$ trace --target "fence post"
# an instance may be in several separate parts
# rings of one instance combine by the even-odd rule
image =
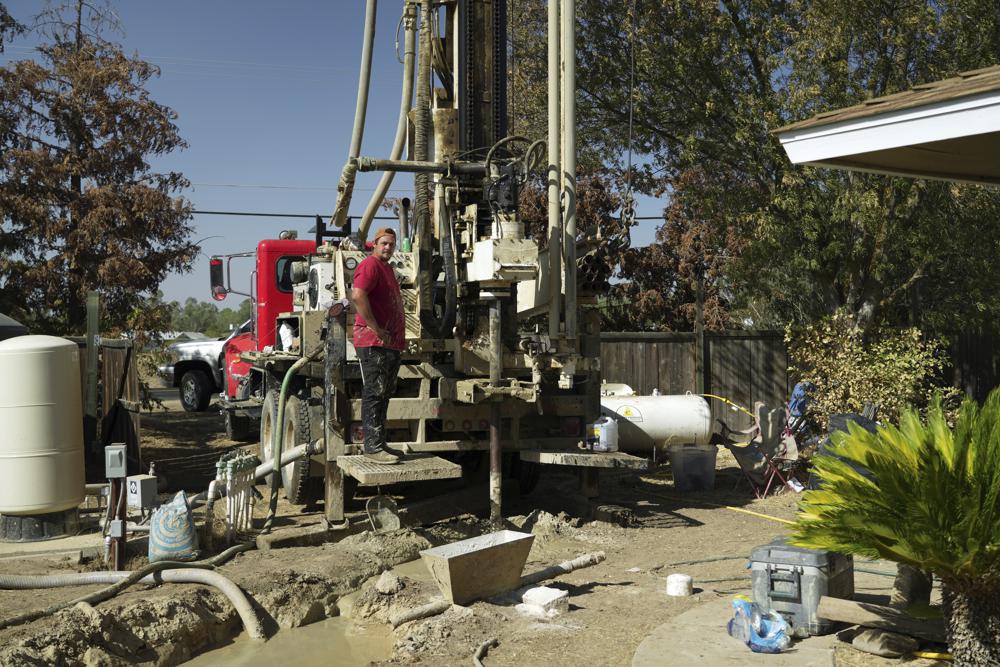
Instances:
[[[86,389],[84,417],[86,445],[87,449],[94,449],[98,440],[98,410],[97,406],[98,396],[99,360],[99,313],[100,299],[98,291],[92,290],[87,292],[86,311],[86,342],[87,364]],[[94,451],[95,456],[103,453]]]
[[[704,305],[703,278],[699,272],[696,278],[696,306],[695,329],[695,354],[696,394],[705,394],[705,364]]]

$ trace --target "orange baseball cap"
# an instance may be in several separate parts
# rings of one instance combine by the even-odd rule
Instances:
[[[396,237],[396,233],[395,230],[389,227],[383,227],[376,230],[372,237],[372,243],[377,242],[380,237],[387,234]]]

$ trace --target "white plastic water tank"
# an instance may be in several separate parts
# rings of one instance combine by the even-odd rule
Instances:
[[[3,482],[0,486],[0,515],[34,515],[76,508],[83,501],[85,490],[80,365],[78,345],[61,337],[29,335],[0,341],[0,422],[3,426],[0,435],[0,468],[3,472]]]
[[[650,452],[654,447],[675,444],[690,444],[703,445],[708,443],[711,436],[711,412],[708,402],[701,396],[687,394],[683,395],[637,396],[601,396],[601,414],[614,418],[618,424],[619,450],[633,452]]]

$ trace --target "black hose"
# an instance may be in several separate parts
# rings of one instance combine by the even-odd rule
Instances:
[[[422,326],[429,331],[432,337],[439,339],[450,338],[456,322],[458,280],[452,233],[451,222],[448,216],[442,216],[443,227],[441,238],[441,252],[445,282],[444,310],[440,320],[435,319],[433,310],[421,310],[420,317]]]

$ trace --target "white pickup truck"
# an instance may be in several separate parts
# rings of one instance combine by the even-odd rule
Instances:
[[[225,383],[223,351],[226,342],[235,335],[250,330],[251,323],[249,320],[224,338],[186,341],[172,344],[167,349],[169,357],[167,363],[158,368],[159,375],[171,386],[179,388],[180,401],[184,410],[192,412],[204,411],[209,407],[212,395],[222,391]]]
[[[159,375],[171,386],[179,388],[180,402],[186,411],[205,411],[209,405],[212,394],[220,392],[224,381],[220,359],[225,343],[225,339],[205,339],[174,343],[168,347],[168,362],[158,368]]]

